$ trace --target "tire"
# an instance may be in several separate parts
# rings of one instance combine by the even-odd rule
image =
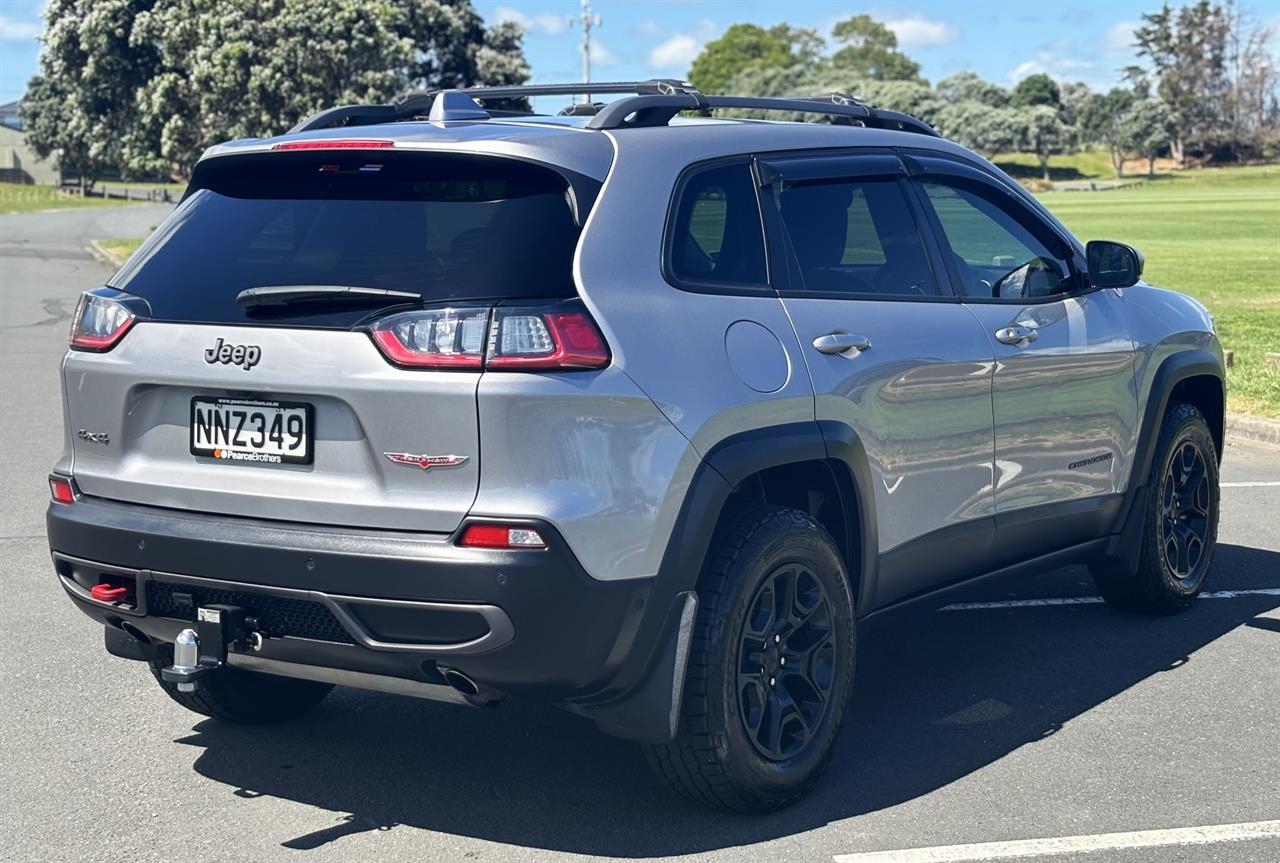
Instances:
[[[1108,560],[1091,568],[1096,587],[1107,602],[1125,610],[1163,614],[1175,613],[1188,607],[1202,591],[1215,549],[1219,509],[1219,479],[1216,449],[1209,427],[1197,407],[1177,401],[1169,406],[1162,424],[1148,482],[1150,490],[1145,512],[1134,516],[1143,518],[1137,569]]]
[[[765,812],[783,807],[812,787],[828,761],[844,717],[855,667],[855,615],[848,577],[838,549],[827,531],[809,515],[794,509],[759,505],[733,514],[718,530],[698,584],[699,607],[692,638],[677,735],[671,743],[644,747],[649,764],[680,793],[705,805],[742,812]]]
[[[180,705],[198,714],[225,721],[247,724],[266,724],[296,718],[318,704],[334,687],[329,684],[263,674],[224,666],[203,678],[196,692],[179,692],[176,685],[162,680],[159,671],[170,662],[150,662],[149,667],[157,682],[167,695]]]

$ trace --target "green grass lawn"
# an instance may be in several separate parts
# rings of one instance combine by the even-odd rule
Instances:
[[[1223,347],[1235,351],[1235,365],[1228,373],[1228,409],[1280,418],[1280,372],[1265,369],[1264,353],[1280,351],[1280,165],[1256,167],[1207,169],[1166,174],[1152,181],[1107,191],[1045,193],[1038,197],[1083,240],[1110,239],[1129,243],[1142,251],[1146,259],[1146,281],[1177,290],[1201,300],[1213,313]]]
[[[58,187],[7,183],[0,183],[0,213],[28,212],[52,209],[123,205],[127,203],[143,203],[139,200],[127,201],[122,198],[84,197],[63,193]],[[124,189],[147,191],[155,189],[167,189],[176,201],[186,187],[181,184],[145,184],[110,182],[99,182],[95,188],[99,190],[111,189],[118,194]]]
[[[98,245],[122,262],[135,252],[144,240],[140,238],[111,238],[98,241]]]

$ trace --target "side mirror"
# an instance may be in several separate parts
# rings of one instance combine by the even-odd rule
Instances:
[[[1124,288],[1134,285],[1141,277],[1144,265],[1144,258],[1139,251],[1125,244],[1111,241],[1096,240],[1086,243],[1086,254],[1089,279],[1092,286],[1096,288]]]

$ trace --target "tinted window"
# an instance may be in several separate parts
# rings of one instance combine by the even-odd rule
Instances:
[[[942,226],[961,280],[958,292],[967,297],[1031,298],[1048,296],[1071,289],[1075,283],[1068,261],[1047,229],[1029,214],[1014,215],[1003,201],[997,203],[998,193],[989,193],[978,188],[930,181],[923,186]]]
[[[683,186],[677,203],[670,247],[670,271],[680,281],[760,286],[766,283],[762,230],[754,182],[748,164],[742,163],[708,168],[690,177]]]
[[[934,282],[916,224],[899,181],[892,179],[867,179],[863,180],[809,181],[784,184],[778,198],[782,217],[805,290],[812,292],[920,296],[936,294]]]
[[[558,297],[574,295],[571,263],[578,236],[563,178],[545,169],[507,160],[416,154],[393,158],[380,152],[331,152],[227,158],[192,182],[201,187],[187,198],[111,282],[113,286],[147,298],[157,319],[349,326],[377,309],[369,305],[317,301],[245,311],[234,302],[238,292],[251,287],[298,285],[362,286],[421,294],[423,303],[501,297]]]

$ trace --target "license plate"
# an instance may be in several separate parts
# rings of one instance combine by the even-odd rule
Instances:
[[[310,464],[313,460],[313,408],[310,404],[251,399],[197,398],[191,401],[190,452],[194,455],[208,457],[231,463]]]

